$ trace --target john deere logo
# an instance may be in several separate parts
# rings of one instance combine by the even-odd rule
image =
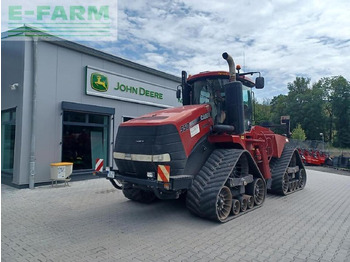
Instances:
[[[95,90],[101,92],[106,92],[108,89],[108,78],[105,76],[99,73],[92,73],[91,75],[90,84],[91,82],[91,87]]]

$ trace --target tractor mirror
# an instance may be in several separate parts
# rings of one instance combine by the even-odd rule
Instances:
[[[177,99],[180,99],[181,97],[181,90],[179,89],[176,90],[176,95]]]
[[[259,76],[259,77],[256,78],[255,83],[255,87],[258,89],[263,89],[264,87],[264,78]]]

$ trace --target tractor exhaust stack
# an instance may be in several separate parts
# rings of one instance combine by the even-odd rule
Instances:
[[[232,82],[236,81],[235,64],[233,58],[226,52],[222,54],[222,56],[227,62],[229,66],[230,82]]]

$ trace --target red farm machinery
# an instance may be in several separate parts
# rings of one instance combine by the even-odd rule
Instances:
[[[252,87],[259,89],[264,88],[264,79],[259,72],[240,73],[231,56],[224,52],[223,57],[229,64],[229,72],[223,71],[205,72],[187,77],[187,73],[183,70],[181,89],[177,89],[177,97],[182,99],[183,107],[165,109],[147,114],[121,124],[117,134],[113,157],[118,168],[109,178],[116,187],[121,189],[126,198],[136,201],[148,203],[157,199],[176,199],[182,196],[186,198],[186,206],[193,213],[201,217],[217,221],[224,222],[260,207],[265,200],[267,191],[282,195],[288,195],[305,187],[307,177],[301,157],[296,149],[288,147],[288,138],[274,133],[269,128],[252,125],[253,111]],[[251,80],[248,75],[259,74],[255,81]]]

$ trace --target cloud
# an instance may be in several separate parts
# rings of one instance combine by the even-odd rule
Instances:
[[[115,55],[180,76],[183,69],[192,74],[209,70],[227,70],[226,62],[222,59],[221,54],[226,51],[232,55],[237,63],[241,64],[245,71],[261,71],[265,79],[265,89],[256,92],[260,99],[268,98],[288,92],[287,83],[293,81],[297,75],[308,77],[314,82],[325,76],[342,75],[350,81],[350,71],[347,67],[350,63],[350,17],[347,12],[350,8],[350,1],[344,0],[334,0],[331,4],[327,1],[315,0],[306,1],[286,0],[253,1],[249,0],[224,1],[200,0],[196,1],[184,0],[147,0],[118,0],[118,42],[90,42],[89,45]]]
[[[349,73],[346,69],[349,59],[350,31],[345,29],[350,27],[350,20],[346,12],[350,7],[348,1],[336,1],[330,5],[321,1],[308,1],[304,3],[297,1],[261,1],[257,2],[247,1],[235,1],[234,3],[206,1],[150,1],[146,3],[142,1],[134,1],[131,6],[124,1],[119,1],[120,17],[123,22],[119,24],[119,34],[125,39],[131,39],[139,48],[141,55],[135,59],[144,64],[148,64],[164,70],[164,63],[168,65],[167,69],[171,73],[179,75],[181,70],[186,70],[192,73],[209,70],[226,70],[226,64],[221,57],[222,52],[227,51],[233,55],[237,62],[243,64],[244,70],[261,70],[266,78],[267,87],[262,92],[263,96],[270,97],[287,92],[287,83],[293,81],[296,76],[310,77],[314,82],[324,76],[341,75],[349,79]],[[146,43],[142,44],[141,40],[150,43],[156,48],[149,50]],[[123,55],[128,57],[129,49],[122,49]],[[150,52],[156,54],[151,57]],[[164,59],[159,59],[160,54]]]

